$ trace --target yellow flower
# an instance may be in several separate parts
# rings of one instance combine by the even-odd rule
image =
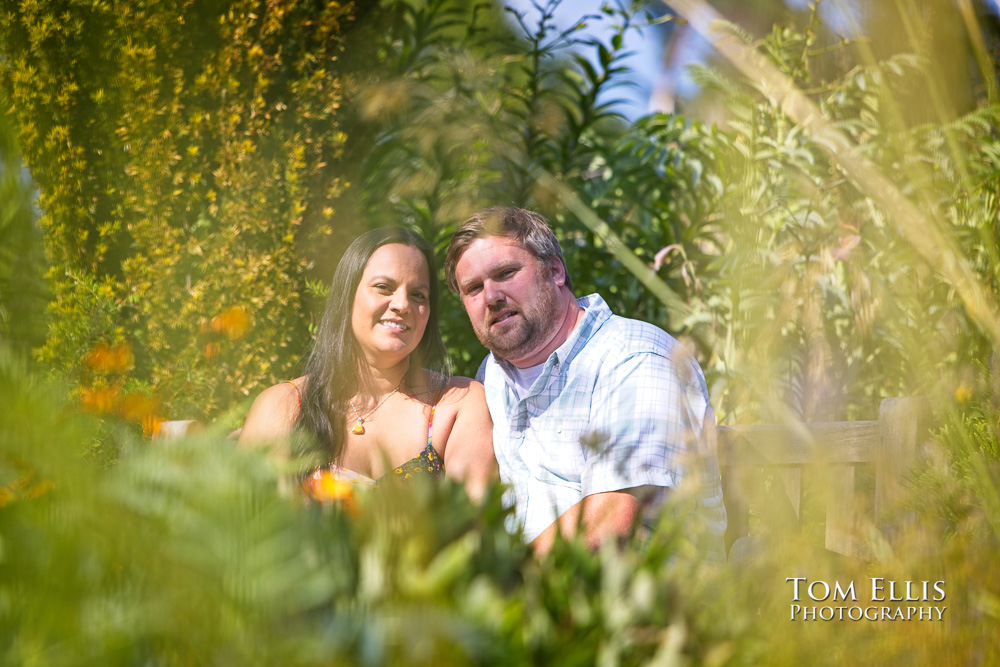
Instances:
[[[972,398],[972,388],[962,382],[955,390],[954,395],[954,400],[959,403],[964,403],[968,401]]]

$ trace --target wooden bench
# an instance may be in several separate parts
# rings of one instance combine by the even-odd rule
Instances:
[[[838,553],[869,558],[870,550],[862,534],[866,521],[878,524],[902,496],[904,474],[916,461],[930,409],[925,398],[888,398],[881,401],[878,420],[870,421],[807,423],[718,427],[718,453],[722,479],[723,496],[728,519],[725,543],[728,552],[737,539],[766,531],[767,511],[761,511],[760,504],[772,505],[777,494],[786,499],[786,521],[793,530],[801,530],[802,508],[804,495],[803,474],[821,477],[825,500],[825,548]],[[170,440],[190,434],[204,427],[197,421],[165,422],[159,439]],[[862,466],[874,468],[874,495],[866,501],[859,497],[858,474]],[[760,488],[766,480],[784,487],[764,498]],[[227,437],[233,441],[240,435],[237,429]],[[751,514],[758,518],[751,533]],[[769,481],[764,471],[773,473]]]
[[[825,545],[826,549],[846,555],[871,558],[869,546],[863,535],[868,521],[877,526],[902,496],[904,475],[917,459],[919,444],[923,438],[929,407],[925,398],[889,398],[882,400],[877,421],[806,423],[782,425],[720,426],[717,430],[723,494],[728,516],[726,547],[728,551],[736,540],[744,536],[768,532],[759,519],[772,508],[751,507],[756,503],[773,503],[782,486],[790,510],[785,516],[792,529],[802,531],[803,473],[825,492]],[[874,467],[874,498],[863,499],[856,484],[862,466]],[[771,485],[770,501],[761,499],[761,486],[767,482]],[[751,511],[757,520],[751,525]]]
[[[200,433],[205,430],[205,426],[201,421],[189,419],[187,420],[170,420],[161,422],[158,431],[152,436],[152,440],[157,441],[163,441],[167,442],[180,439]],[[227,440],[235,441],[239,439],[242,428],[237,428],[229,433],[226,437]]]

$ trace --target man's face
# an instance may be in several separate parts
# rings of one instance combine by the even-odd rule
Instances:
[[[490,236],[474,240],[456,263],[455,274],[460,296],[479,340],[497,356],[521,367],[531,364],[523,363],[545,348],[557,333],[562,320],[559,311],[559,287],[564,279],[564,269],[557,259],[548,265],[537,259],[517,241],[503,236]]]

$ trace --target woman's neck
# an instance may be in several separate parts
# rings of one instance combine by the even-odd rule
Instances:
[[[409,369],[409,356],[401,362],[391,366],[383,367],[368,364],[367,383],[363,382],[362,391],[369,394],[374,398],[385,395],[401,386],[403,380]]]

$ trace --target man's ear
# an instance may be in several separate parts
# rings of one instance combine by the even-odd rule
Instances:
[[[566,270],[564,264],[558,257],[555,257],[550,259],[548,263],[549,265],[550,276],[558,287],[563,287],[566,283]]]

